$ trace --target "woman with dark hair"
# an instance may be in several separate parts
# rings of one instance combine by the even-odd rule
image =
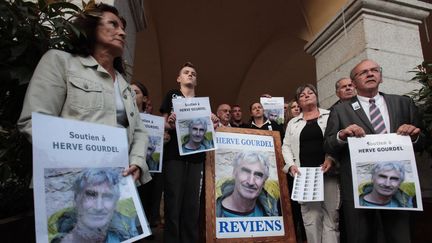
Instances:
[[[298,116],[291,119],[288,123],[282,149],[283,156],[286,164],[283,169],[285,173],[289,172],[291,176],[295,176],[299,171],[298,167],[320,167],[324,173],[324,201],[320,202],[300,202],[302,216],[306,232],[307,242],[312,243],[339,242],[338,216],[339,200],[338,182],[337,178],[326,173],[331,168],[333,161],[331,157],[326,155],[323,148],[324,135],[330,111],[319,108],[318,99],[318,94],[316,88],[309,83],[298,88],[296,92],[296,100],[302,111]]]
[[[126,23],[113,6],[100,3],[74,18],[74,24],[76,28],[82,30],[86,34],[72,38],[75,47],[71,53],[53,49],[44,54],[34,72],[27,91],[18,125],[21,131],[31,140],[31,113],[36,112],[65,118],[127,128],[129,146],[129,168],[124,171],[124,175],[132,174],[134,179],[146,184],[151,178],[145,160],[148,139],[133,96],[131,87],[122,76],[124,70],[121,60],[124,48],[126,34],[124,30]]]
[[[135,82],[131,84],[131,87],[135,93],[136,96],[135,97],[138,109],[140,113],[146,113],[147,103],[149,100],[149,96],[147,88],[141,83],[139,82]]]
[[[281,142],[285,134],[282,126],[268,119],[264,114],[264,109],[261,103],[257,102],[255,102],[250,105],[250,111],[251,115],[250,124],[249,123],[250,128],[264,130],[278,131],[280,132],[281,140]]]

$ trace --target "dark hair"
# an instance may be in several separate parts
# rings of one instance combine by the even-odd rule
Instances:
[[[142,92],[143,96],[147,96],[147,97],[149,96],[147,88],[141,83],[137,81],[138,82],[133,82],[132,85],[136,85],[140,90]]]
[[[262,104],[258,101],[254,101],[256,102],[252,102],[249,106],[249,111],[251,112],[252,110],[252,106],[257,103],[259,103],[261,106],[262,108]]]
[[[299,101],[300,96],[303,91],[307,88],[308,88],[315,94],[317,101],[317,105],[319,108],[318,93],[318,92],[314,85],[310,84],[304,84],[306,85],[299,86],[296,91],[296,94],[295,99],[298,104],[300,104]]]
[[[264,111],[264,108],[262,104],[258,101],[254,102],[252,102],[249,106],[249,110],[251,114],[252,111],[252,107],[253,105],[258,103],[259,104],[260,104],[263,110]],[[254,122],[254,117],[251,115],[251,117],[249,121],[250,125],[252,122],[253,120]],[[265,122],[267,119],[266,115],[265,114],[263,111],[263,118]]]
[[[98,3],[91,8],[76,16],[73,22],[74,26],[85,34],[80,35],[71,37],[72,43],[74,47],[71,53],[86,57],[93,54],[96,42],[96,29],[102,16],[104,12],[110,12],[119,17],[125,28],[126,26],[126,22],[124,18],[120,16],[118,10],[113,6],[106,4],[102,3]],[[125,73],[125,69],[123,65],[121,57],[116,57],[113,64],[114,68],[118,71],[123,74]]]

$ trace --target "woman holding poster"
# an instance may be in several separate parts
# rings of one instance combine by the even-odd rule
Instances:
[[[286,135],[283,142],[282,151],[285,162],[284,172],[288,172],[294,177],[299,171],[298,167],[320,167],[325,174],[331,167],[333,162],[331,158],[326,155],[323,149],[323,135],[326,128],[327,121],[330,111],[318,108],[318,98],[316,89],[312,84],[307,84],[298,88],[296,92],[296,100],[302,111],[298,116],[290,120],[287,126]],[[300,202],[302,215],[303,220],[306,232],[307,242],[312,243],[339,242],[338,215],[339,202],[338,201],[339,195],[337,178],[334,176],[324,175],[324,201],[318,202]]]
[[[49,50],[41,59],[29,84],[22,111],[18,124],[20,131],[26,134],[30,142],[32,133],[32,112],[36,112],[59,117],[127,128],[129,147],[129,168],[124,171],[124,175],[132,174],[133,178],[145,183],[151,180],[145,158],[148,138],[140,118],[131,87],[121,75],[125,73],[121,58],[124,48],[126,35],[125,30],[126,20],[118,14],[117,9],[109,5],[99,3],[88,7],[85,11],[75,17],[74,24],[76,28],[84,31],[86,35],[81,35],[73,39],[74,44],[73,53],[57,50]]]

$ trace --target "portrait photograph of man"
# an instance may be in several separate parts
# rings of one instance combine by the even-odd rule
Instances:
[[[213,136],[212,130],[208,128],[213,125],[209,117],[202,117],[200,118],[196,118],[180,121],[181,127],[184,127],[183,131],[183,135],[181,137],[181,150],[182,154],[188,154],[200,152],[215,148],[214,147]]]
[[[359,178],[358,189],[359,196],[358,198],[360,207],[382,207],[390,209],[413,208],[417,207],[416,204],[416,186],[412,179],[412,169],[410,165],[410,161],[380,161],[382,162],[366,163],[359,163],[357,167],[357,177]]]
[[[143,233],[143,229],[137,215],[137,209],[131,196],[129,191],[124,188],[126,184],[125,179],[122,175],[123,168],[111,167],[107,168],[65,169],[45,169],[47,217],[48,227],[49,242],[53,243],[62,242],[126,242]]]
[[[216,136],[216,141],[218,148],[214,154],[214,172],[211,186],[206,186],[206,190],[212,187],[212,193],[206,193],[210,196],[209,205],[214,212],[209,220],[214,221],[215,238],[248,238],[281,236],[285,235],[288,220],[282,210],[287,208],[280,204],[289,198],[285,190],[286,186],[278,172],[278,165],[281,169],[281,161],[277,161],[278,155],[275,149],[275,137],[267,135],[260,135],[252,133],[240,133],[217,131]]]
[[[264,186],[269,176],[269,157],[264,153],[249,151],[247,152],[238,152],[232,162],[232,179],[225,180],[220,186],[221,194],[216,201],[216,217],[251,217],[274,216],[280,216],[279,203],[277,198],[265,190]]]
[[[279,124],[283,124],[283,122],[284,118],[282,114],[282,110],[274,109],[267,109],[269,110],[265,110],[264,114],[269,120],[275,122]]]

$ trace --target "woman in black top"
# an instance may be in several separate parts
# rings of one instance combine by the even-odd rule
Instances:
[[[298,116],[291,119],[288,123],[282,149],[284,159],[286,164],[284,168],[285,173],[289,171],[292,176],[299,173],[299,167],[320,167],[325,174],[331,167],[333,162],[331,157],[326,155],[323,148],[324,134],[330,111],[319,108],[317,92],[316,88],[312,84],[308,84],[298,88],[296,94],[296,99],[302,111]],[[308,243],[314,243],[339,242],[338,216],[339,200],[338,182],[337,177],[324,174],[324,201],[300,202],[302,215],[304,223]]]
[[[285,135],[285,133],[283,127],[275,122],[271,121],[265,117],[264,112],[263,106],[259,102],[255,102],[250,105],[251,120],[250,121],[250,128],[263,130],[278,131],[279,131],[281,139],[281,143]]]

